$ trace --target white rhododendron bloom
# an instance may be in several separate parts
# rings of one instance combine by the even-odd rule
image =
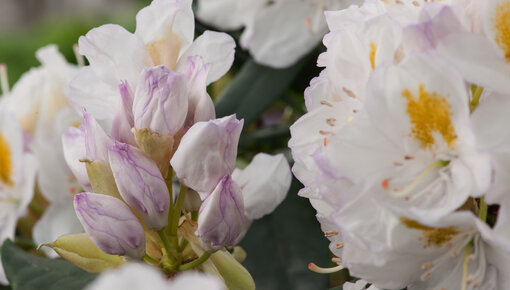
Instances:
[[[76,75],[78,68],[74,65],[69,64],[54,44],[38,49],[36,56],[42,65],[32,69],[23,75],[19,81],[15,84],[11,92],[4,97],[5,106],[13,111],[22,126],[26,146],[32,151],[38,160],[39,168],[37,175],[37,184],[43,196],[51,203],[33,229],[34,239],[37,244],[53,241],[60,235],[83,231],[72,208],[72,195],[80,191],[80,186],[73,174],[65,162],[61,137],[62,133],[72,126],[79,126],[81,118],[71,107],[67,97],[69,93],[69,82]],[[50,255],[55,256],[51,251],[47,251]]]
[[[308,112],[291,127],[292,138],[289,143],[295,161],[293,172],[304,185],[299,195],[309,198],[330,245],[337,267],[326,269],[310,264],[312,270],[326,274],[347,267],[352,275],[363,279],[374,287],[389,289],[504,289],[510,258],[507,218],[508,206],[509,137],[506,119],[509,104],[505,78],[504,35],[508,34],[509,17],[503,16],[508,1],[448,1],[429,3],[395,1],[394,5],[386,6],[377,1],[367,1],[361,6],[338,11],[327,11],[326,17],[330,31],[323,40],[328,50],[319,57],[318,65],[325,68],[310,84],[305,93],[305,102]],[[499,214],[488,219],[486,202],[500,207]],[[364,289],[367,283],[358,281],[358,289]]]
[[[171,280],[166,279],[161,273],[154,268],[146,265],[134,263],[129,263],[117,269],[108,271],[102,274],[84,289],[89,290],[122,290],[126,289],[135,290],[151,289],[156,290],[176,290],[180,289],[199,290],[205,289],[216,290],[222,290],[226,289],[224,283],[216,277],[195,272],[189,272],[178,275]]]
[[[26,212],[27,207],[32,199],[34,192],[35,175],[37,168],[37,160],[33,154],[25,150],[24,141],[24,132],[14,113],[7,108],[3,98],[0,102],[0,242],[4,242],[7,239],[14,239],[18,219],[23,216]],[[8,284],[5,274],[3,270],[3,266],[0,266],[0,284]]]
[[[113,120],[117,110],[121,102],[118,86],[125,81],[133,92],[137,91],[140,76],[145,68],[162,65],[177,72],[185,73],[189,57],[200,56],[204,65],[210,65],[204,86],[218,79],[228,71],[233,61],[235,44],[233,39],[225,33],[207,31],[194,40],[194,19],[190,0],[155,0],[151,5],[140,10],[136,17],[136,32],[132,34],[119,25],[109,24],[91,30],[79,39],[79,52],[88,58],[90,65],[81,69],[77,76],[71,83],[71,100],[77,108],[85,107],[90,114],[99,119]]]

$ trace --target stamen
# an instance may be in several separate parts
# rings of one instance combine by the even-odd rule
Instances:
[[[320,267],[313,263],[309,263],[308,267],[311,271],[322,274],[328,274],[337,272],[343,269],[344,269],[344,267],[340,265],[330,268],[324,268]]]
[[[336,119],[334,118],[327,118],[326,121],[326,123],[330,126],[334,127],[335,125]]]
[[[74,44],[73,46],[73,50],[77,63],[79,67],[83,67],[85,64],[83,54],[82,56],[79,52],[79,48],[78,44]]]
[[[437,167],[443,167],[448,165],[450,161],[438,161],[430,165],[421,172],[411,184],[406,187],[401,191],[395,189],[393,190],[389,189],[389,180],[385,179],[382,183],[383,188],[387,190],[390,194],[396,197],[403,197],[408,195],[421,181],[431,170]]]
[[[467,275],[469,259],[468,259],[470,255],[469,255],[471,248],[471,243],[468,243],[468,244],[465,249],[464,254],[463,270],[462,281],[462,290],[466,290],[467,288]]]
[[[430,272],[428,272],[426,273],[422,275],[421,275],[420,279],[423,281],[424,281],[430,277],[432,273]]]
[[[0,86],[4,95],[8,94],[10,91],[8,79],[7,70],[7,65],[3,63],[0,63]]]
[[[331,237],[335,236],[339,234],[339,232],[337,231],[331,230],[333,231],[327,231],[324,233],[325,237]]]
[[[344,243],[343,242],[341,243],[337,243],[335,246],[336,249],[340,249],[344,247]]]
[[[328,137],[324,137],[323,144],[325,148],[327,146],[329,142],[329,138]]]
[[[331,260],[332,262],[340,264],[341,262],[342,264],[342,259],[338,257],[333,257]]]

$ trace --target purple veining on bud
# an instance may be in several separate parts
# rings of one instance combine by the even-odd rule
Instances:
[[[135,258],[140,258],[144,256],[145,252],[145,234],[142,226],[136,217],[131,211],[128,206],[118,199],[107,195],[84,192],[74,196],[74,206],[77,216],[88,235],[98,248],[108,254],[124,256],[129,256]]]
[[[72,127],[67,131],[62,134],[62,140],[64,157],[66,162],[73,174],[77,179],[78,183],[87,191],[91,191],[92,189],[87,172],[85,164],[79,160],[86,158],[85,137],[85,130],[83,126],[81,126],[78,128]]]
[[[134,127],[134,119],[132,110],[134,98],[130,86],[126,81],[122,81],[120,85],[118,86],[121,98],[122,105],[117,111],[112,125],[111,132],[110,132],[113,138],[127,144],[136,145],[135,139],[131,129]]]
[[[212,64],[204,64],[202,57],[197,55],[188,57],[184,71],[186,78],[189,92],[188,103],[188,111],[185,123],[186,127],[190,127],[197,122],[202,121],[208,121],[215,118],[215,109],[211,98],[207,92],[207,77]]]
[[[155,230],[159,230],[168,224],[168,215],[170,200],[169,193],[164,180],[157,166],[154,161],[146,156],[138,149],[127,144],[116,142],[109,150],[109,155],[110,165],[118,188],[121,195],[124,200],[144,221],[148,228]]]
[[[225,117],[205,122],[199,122],[192,126],[183,137],[178,148],[172,157],[171,164],[180,180],[187,186],[193,189],[199,193],[204,200],[215,187],[221,178],[233,171],[235,164],[238,143],[243,124],[243,120],[237,120],[235,114]]]
[[[174,135],[183,126],[188,110],[188,93],[186,83],[184,76],[171,70],[164,66],[159,66],[146,69],[142,72],[140,80],[136,90],[133,105],[134,122],[136,129],[148,129],[154,132],[164,135]]]
[[[242,192],[238,185],[231,179],[230,175],[225,175],[219,182],[216,187],[212,192],[204,201],[199,212],[198,226],[196,234],[206,245],[211,246],[212,250],[217,250],[225,246],[229,247],[234,245],[238,238],[244,227],[244,206]]]
[[[84,134],[86,154],[86,158],[92,161],[97,160],[108,161],[108,148],[113,144],[113,140],[106,134],[102,128],[97,122],[94,117],[88,114],[84,108],[83,110],[83,115],[84,123],[83,125],[85,134]]]

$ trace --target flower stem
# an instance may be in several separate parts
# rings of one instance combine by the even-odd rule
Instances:
[[[484,200],[484,197],[481,197],[480,200],[479,211],[478,215],[479,219],[485,222],[487,217],[488,207]]]
[[[206,261],[211,255],[212,254],[208,252],[204,252],[199,258],[192,261],[188,263],[178,266],[178,270],[181,271],[188,270],[196,267],[200,265]]]
[[[158,231],[157,232],[161,240],[166,251],[167,256],[168,258],[171,262],[173,264],[175,263],[175,259],[172,254],[173,253],[172,250],[170,243],[165,233],[164,229],[162,229]]]
[[[177,233],[177,229],[179,222],[181,212],[186,193],[187,193],[187,187],[181,184],[180,191],[178,196],[174,207],[173,208],[170,227],[170,235],[176,235]]]
[[[174,207],[173,206],[173,169],[170,167],[168,170],[167,175],[165,181],[167,188],[169,192],[170,198],[170,208]]]
[[[155,265],[159,265],[160,264],[159,261],[158,261],[151,257],[146,254],[143,259],[148,263]]]

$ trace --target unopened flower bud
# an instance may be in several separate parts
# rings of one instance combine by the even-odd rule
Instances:
[[[79,267],[91,273],[99,273],[109,268],[113,268],[122,264],[126,261],[123,258],[116,255],[110,255],[103,252],[94,244],[86,233],[79,233],[77,234],[73,234],[61,236],[56,240],[54,242],[42,244],[42,246],[47,246],[54,250],[58,255]]]
[[[242,193],[238,185],[231,179],[230,175],[226,175],[220,181],[214,190],[204,201],[199,212],[198,226],[196,234],[203,242],[206,247],[210,246],[211,250],[217,250],[225,246],[229,247],[234,246],[237,239],[243,228],[244,208]]]
[[[183,75],[172,71],[164,66],[156,66],[158,67],[148,68],[142,73],[141,78],[136,90],[133,105],[134,124],[137,130],[144,129],[148,129],[152,132],[158,133],[162,135],[173,135],[183,126],[188,110],[188,101],[186,81]]]
[[[124,200],[143,220],[147,227],[153,230],[159,230],[168,224],[168,214],[170,201],[169,194],[166,184],[156,164],[149,158],[136,148],[129,145],[116,142],[109,150],[110,165],[118,188],[121,195]]]
[[[75,195],[74,200],[74,206],[77,216],[88,235],[97,247],[107,254],[124,256],[124,255],[136,258],[140,258],[144,256],[145,252],[145,234],[142,226],[136,217],[131,211],[128,206],[118,199],[107,195],[90,193],[85,192]]]
[[[180,180],[187,186],[197,191],[203,200],[215,188],[221,178],[233,172],[237,151],[237,147],[244,120],[237,120],[235,115],[231,115],[226,117],[205,122],[199,122],[192,126],[189,130],[183,137],[178,148],[174,154],[170,162]]]

